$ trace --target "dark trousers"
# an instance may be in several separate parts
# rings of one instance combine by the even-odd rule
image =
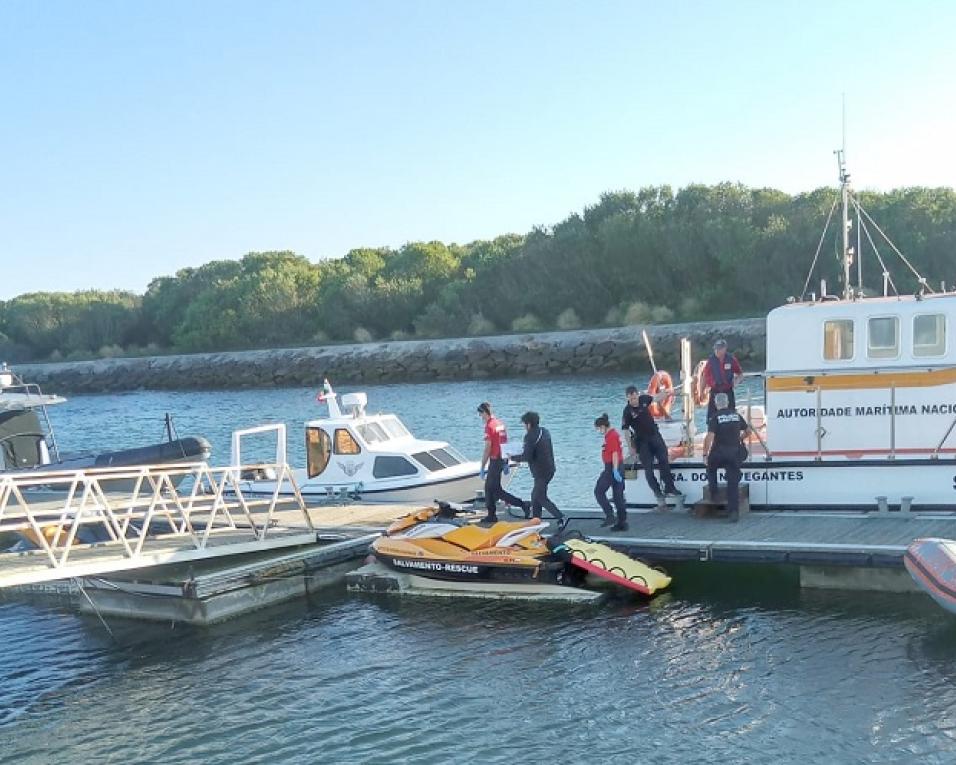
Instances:
[[[534,481],[531,496],[531,502],[532,516],[535,518],[542,518],[542,509],[546,509],[552,517],[559,519],[563,518],[563,514],[547,495],[548,486],[554,475],[550,476],[534,477]]]
[[[626,507],[624,493],[624,483],[615,481],[613,475],[613,463],[605,463],[604,469],[597,481],[594,491],[595,498],[603,510],[607,519],[613,521],[614,515],[611,504],[607,497],[607,490],[612,489],[614,505],[617,511],[617,523],[622,524],[626,523]]]
[[[487,511],[489,516],[496,517],[496,507],[498,499],[503,499],[507,504],[516,507],[522,507],[523,503],[521,499],[506,491],[501,485],[502,472],[505,465],[505,460],[500,458],[493,458],[489,460],[484,487]]]
[[[737,517],[739,510],[739,502],[738,489],[741,477],[741,468],[740,451],[736,449],[723,449],[713,448],[708,456],[706,472],[711,497],[715,497],[718,489],[717,478],[717,469],[725,469],[727,484],[727,508],[731,517]]]
[[[657,434],[654,439],[642,439],[639,443],[639,459],[644,470],[647,482],[655,496],[661,496],[661,487],[654,473],[655,461],[660,469],[665,491],[677,492],[669,465],[668,452],[667,447],[661,435]]]

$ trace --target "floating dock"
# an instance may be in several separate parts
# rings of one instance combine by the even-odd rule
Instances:
[[[217,471],[200,465],[175,468],[194,472],[182,491],[172,481],[175,471],[166,468],[86,473],[69,477],[70,490],[55,497],[20,492],[23,482],[49,480],[41,477],[0,479],[0,531],[22,533],[41,541],[39,550],[0,554],[0,593],[64,596],[81,609],[105,616],[209,624],[345,581],[351,590],[451,597],[506,597],[592,602],[602,595],[572,588],[532,586],[528,592],[510,585],[506,594],[492,587],[460,587],[371,566],[355,571],[366,562],[371,541],[395,519],[417,508],[403,505],[330,505],[307,507],[301,499],[248,500],[227,490],[239,473],[235,466]],[[573,529],[636,557],[655,562],[695,561],[703,565],[739,563],[797,566],[802,586],[885,591],[911,591],[915,588],[902,563],[907,546],[918,537],[956,538],[956,513],[922,513],[890,511],[884,507],[867,513],[751,512],[735,523],[719,518],[698,518],[686,509],[629,511],[627,532],[611,532],[599,524],[603,514],[593,509],[566,509]],[[100,481],[142,478],[136,489],[120,497],[102,490]],[[81,544],[79,531],[99,528],[103,541]]]
[[[285,460],[284,448],[278,448],[274,463],[213,468],[205,463],[104,468],[73,471],[27,471],[0,475],[0,540],[28,548],[0,553],[0,593],[65,596],[81,608],[104,615],[206,624],[310,592],[311,588],[342,579],[345,572],[362,564],[372,539],[392,521],[414,509],[405,505],[307,507]],[[245,471],[269,469],[278,477],[272,497],[244,497],[240,482]],[[263,426],[248,432],[275,432],[279,445],[284,445],[283,426]],[[284,484],[292,488],[290,496],[279,493]]]
[[[610,544],[634,556],[659,562],[676,561],[697,561],[710,564],[737,563],[794,565],[800,568],[802,586],[809,587],[892,591],[916,590],[903,565],[903,556],[909,543],[920,537],[938,537],[956,539],[956,513],[912,513],[875,510],[871,512],[847,513],[821,512],[750,512],[735,523],[719,518],[697,518],[688,512],[651,510],[629,512],[629,530],[613,533],[599,526],[600,513],[592,520],[572,511],[575,521],[572,526],[596,540]]]
[[[104,616],[208,625],[283,601],[306,596],[323,587],[340,583],[343,576],[366,558],[369,544],[376,535],[363,534],[352,538],[322,540],[293,551],[260,553],[201,562],[193,565],[176,564],[103,579],[86,577],[82,581],[83,588],[76,596],[80,609]]]
[[[342,584],[346,574],[366,563],[371,543],[389,523],[414,509],[403,505],[374,506],[351,505],[309,508],[315,530],[303,536],[300,545],[260,548],[255,551],[119,570],[103,575],[87,574],[55,579],[40,577],[29,583],[5,587],[0,593],[16,598],[31,597],[53,598],[104,618],[127,618],[209,625],[293,598],[304,597],[326,586]],[[37,552],[0,554],[0,574],[6,569],[18,570],[16,558],[36,558]],[[276,519],[283,520],[283,513],[279,512]]]

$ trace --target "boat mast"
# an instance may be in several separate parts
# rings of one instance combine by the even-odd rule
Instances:
[[[842,118],[842,148],[836,151],[841,189],[842,221],[842,252],[843,274],[843,299],[848,300],[852,299],[853,293],[850,277],[854,252],[850,245],[850,230],[852,223],[849,213],[849,187],[850,177],[846,170],[845,154],[846,136],[846,120],[845,99],[844,95]]]

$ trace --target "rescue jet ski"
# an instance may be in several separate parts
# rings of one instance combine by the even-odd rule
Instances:
[[[591,541],[575,531],[568,532],[562,527],[557,534],[545,538],[542,533],[550,524],[539,519],[516,521],[500,521],[488,527],[475,524],[476,515],[450,503],[441,502],[398,519],[371,545],[375,558],[394,570],[427,578],[467,582],[497,582],[503,584],[558,584],[572,586],[583,586],[591,576],[646,595],[652,595],[670,584],[671,578],[665,573],[602,544]]]

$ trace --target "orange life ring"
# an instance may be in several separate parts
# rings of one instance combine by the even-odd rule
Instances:
[[[648,394],[653,396],[664,390],[673,389],[673,382],[671,377],[667,371],[659,370],[652,377],[649,383],[648,390]],[[651,415],[656,418],[669,417],[673,404],[675,395],[672,391],[669,395],[660,401],[650,404],[648,408]]]
[[[694,378],[693,395],[695,405],[700,406],[708,405],[709,400],[710,388],[706,385],[705,372],[708,361],[705,359],[700,361],[697,365],[694,372]]]

